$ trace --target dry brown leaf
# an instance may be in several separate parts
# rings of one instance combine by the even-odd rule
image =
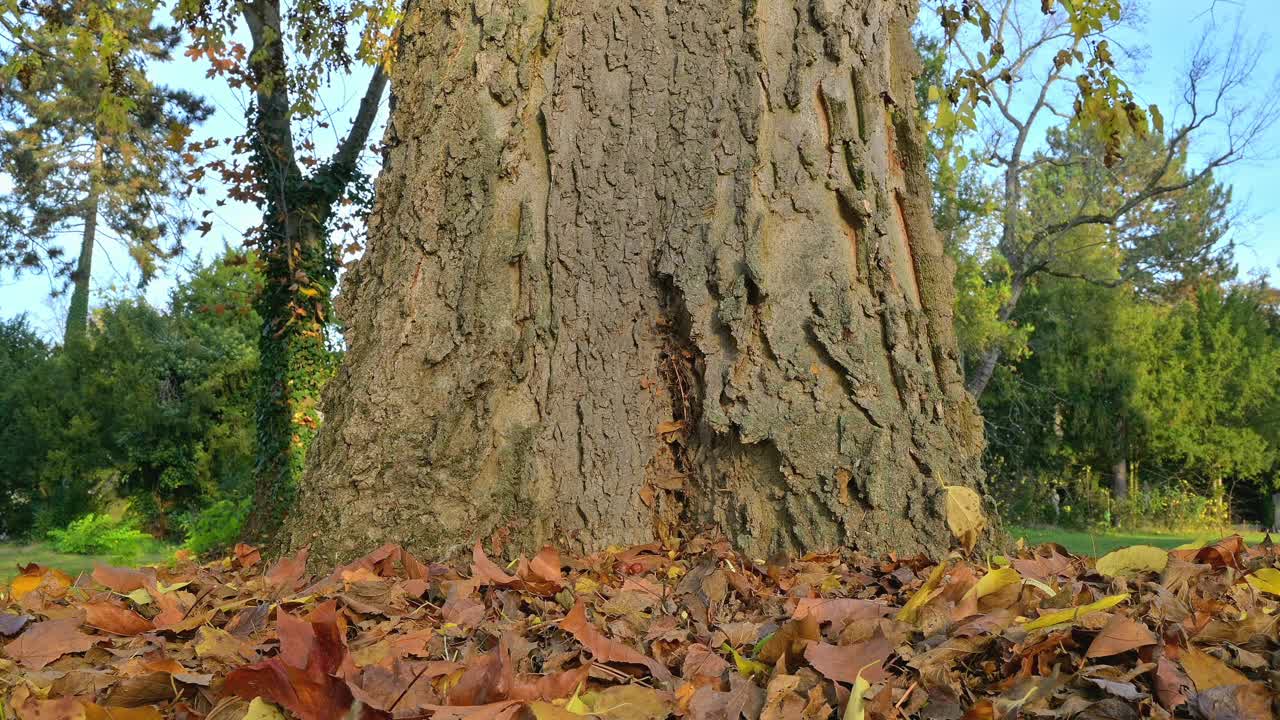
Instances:
[[[805,649],[804,656],[812,666],[830,680],[837,682],[853,684],[859,676],[870,683],[880,682],[888,676],[882,666],[893,650],[885,636],[877,629],[876,634],[870,640],[852,645],[836,646],[821,642],[809,644]]]
[[[73,617],[56,620],[49,620],[33,624],[15,639],[4,646],[7,656],[34,670],[39,670],[65,654],[86,652],[99,640],[80,631],[80,619]]]
[[[1098,634],[1090,645],[1086,654],[1087,657],[1104,657],[1118,654],[1142,647],[1156,644],[1156,638],[1145,625],[1129,618],[1117,612]]]

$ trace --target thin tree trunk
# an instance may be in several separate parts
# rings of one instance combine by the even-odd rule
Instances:
[[[585,550],[715,528],[755,554],[848,546],[938,555],[948,548],[943,486],[980,483],[981,427],[961,377],[953,332],[951,272],[933,226],[911,76],[917,69],[906,3],[884,0],[747,2],[655,0],[539,3],[424,0],[411,4],[393,80],[394,104],[368,249],[346,280],[338,309],[348,328],[346,361],[326,392],[325,415],[287,531],[293,545],[311,544],[315,558],[345,557],[391,539],[434,553],[459,553],[478,539],[501,539],[525,549],[550,540]]]
[[[256,414],[257,445],[254,502],[244,533],[249,540],[270,541],[293,503],[309,445],[323,419],[319,407],[321,389],[334,373],[326,335],[332,316],[330,298],[337,279],[336,249],[329,242],[327,224],[344,192],[357,173],[357,161],[367,140],[388,81],[382,68],[375,67],[350,129],[328,163],[305,177],[295,157],[279,0],[253,0],[240,6],[254,43],[252,58],[257,103],[250,117],[255,145],[255,169],[264,187],[262,251],[265,287],[255,306],[264,324],[258,345],[260,357]]]
[[[1118,502],[1128,499],[1130,489],[1129,478],[1128,451],[1126,433],[1126,425],[1123,419],[1118,422],[1115,455],[1111,470],[1111,482],[1113,499]]]
[[[102,145],[96,143],[94,165],[90,171],[89,194],[86,202],[83,220],[84,224],[79,255],[75,269],[72,275],[73,287],[68,314],[64,331],[64,348],[83,341],[87,333],[93,255],[95,251],[97,218],[99,210],[100,191],[98,184],[99,169],[102,162]]]
[[[308,448],[320,423],[319,401],[321,389],[334,373],[326,336],[330,310],[329,298],[336,281],[336,270],[323,225],[330,208],[326,205],[316,209],[294,208],[284,216],[293,223],[268,225],[267,237],[289,236],[291,240],[273,242],[264,257],[266,283],[255,307],[265,323],[259,341],[258,391],[256,413],[257,464],[254,503],[246,529],[246,537],[263,541],[271,536],[293,502]]]
[[[988,349],[983,355],[981,360],[969,376],[966,383],[966,389],[975,400],[979,400],[988,386],[1002,356],[1002,349],[997,346]],[[1015,274],[1011,282],[1011,291],[1009,299],[1002,305],[997,314],[998,320],[1002,323],[1007,323],[1015,310],[1022,294],[1026,288],[1026,281],[1021,274]]]

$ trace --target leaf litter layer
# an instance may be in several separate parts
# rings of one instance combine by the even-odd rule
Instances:
[[[1093,561],[1051,544],[980,562],[955,555],[940,564],[925,558],[867,557],[849,553],[812,554],[785,565],[736,555],[723,540],[695,539],[675,549],[651,544],[568,559],[549,547],[532,558],[499,565],[477,545],[469,568],[424,562],[393,544],[320,577],[308,574],[306,551],[269,565],[247,545],[220,562],[137,569],[102,566],[79,578],[31,564],[12,582],[0,620],[4,717],[47,720],[183,718],[217,720],[428,718],[440,720],[577,720],[588,716],[615,720],[785,718],[980,720],[1017,717],[1104,720],[1178,717],[1217,720],[1270,718],[1279,674],[1280,554],[1268,543],[1253,547],[1234,536],[1207,547],[1181,550],[1127,549]]]

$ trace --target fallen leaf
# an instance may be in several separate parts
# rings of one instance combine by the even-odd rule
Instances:
[[[126,595],[131,592],[144,588],[154,579],[154,575],[141,570],[115,567],[96,563],[91,576],[94,581],[117,593]]]
[[[32,563],[23,568],[21,574],[14,578],[10,585],[10,596],[15,600],[20,600],[30,593],[42,588],[54,594],[60,594],[72,584],[72,579],[65,573],[59,570],[42,566]]]
[[[34,670],[39,670],[65,654],[81,653],[90,649],[99,640],[80,631],[80,620],[74,617],[55,620],[48,620],[30,625],[23,633],[5,646],[5,652],[9,657]]]
[[[986,518],[982,510],[982,499],[972,488],[961,486],[943,486],[945,494],[945,516],[948,527],[956,539],[968,550],[972,550],[986,525]]]
[[[242,543],[238,543],[234,548],[233,555],[236,565],[243,569],[248,569],[253,567],[261,561],[261,555],[259,550],[255,547]]]
[[[1272,697],[1266,686],[1261,683],[1250,682],[1245,684],[1219,686],[1197,693],[1195,700],[1196,708],[1205,720],[1270,720],[1274,717],[1272,713]]]
[[[766,675],[770,672],[770,667],[764,663],[746,657],[741,654],[733,647],[725,643],[721,648],[730,653],[735,665],[736,669],[740,676],[749,678],[758,675]]]
[[[197,657],[220,660],[225,663],[238,663],[244,661],[241,641],[223,629],[209,626],[204,626],[198,630],[193,648]]]
[[[1108,623],[1093,640],[1086,653],[1086,657],[1103,657],[1115,655],[1142,647],[1156,644],[1156,638],[1145,625],[1120,614],[1114,614]]]
[[[1213,656],[1198,650],[1189,648],[1181,653],[1178,659],[1199,693],[1217,687],[1246,684],[1250,682],[1248,678],[1238,671],[1233,669]]]
[[[827,679],[838,682],[853,683],[859,676],[871,683],[879,682],[887,677],[882,665],[893,650],[883,633],[878,629],[872,639],[852,645],[836,646],[821,642],[809,644],[805,649],[804,658]]]
[[[853,683],[846,708],[841,720],[865,720],[866,714],[866,697],[870,689],[870,682],[858,672]]]
[[[608,720],[664,720],[670,715],[674,705],[671,694],[651,688],[647,688],[636,685],[621,685],[607,688],[603,690],[582,694],[581,699],[591,715]]]
[[[1129,594],[1120,594],[1105,597],[1097,601],[1085,605],[1047,613],[1023,625],[1023,629],[1029,631],[1069,622],[1074,622],[1083,617],[1092,613],[1112,608],[1129,599]]]
[[[305,574],[309,551],[308,547],[304,547],[291,557],[285,557],[278,560],[264,576],[268,586],[277,593],[290,593],[297,589]]]
[[[939,563],[934,568],[925,583],[912,596],[897,614],[896,619],[903,623],[916,624],[922,607],[927,604],[940,584],[946,567],[946,563]]]
[[[1261,592],[1265,592],[1273,595],[1280,596],[1280,570],[1269,567],[1265,567],[1257,570],[1245,578],[1246,582],[1255,589]]]
[[[154,630],[153,623],[129,609],[111,602],[105,601],[86,603],[82,606],[85,611],[85,625],[116,635],[127,636],[136,635]]]
[[[258,697],[250,701],[247,712],[241,720],[286,720],[284,714],[274,705]]]
[[[649,668],[655,677],[665,681],[671,681],[671,675],[665,666],[622,643],[610,639],[602,634],[588,621],[582,601],[579,599],[561,623],[560,628],[571,634],[600,662],[618,662],[643,665]]]
[[[165,720],[160,710],[152,706],[135,707],[101,706],[94,703],[84,703],[85,720]]]
[[[32,620],[31,616],[23,614],[5,613],[0,613],[0,635],[7,636],[13,636],[22,630]]]
[[[782,658],[790,659],[803,655],[806,645],[821,640],[820,630],[816,617],[807,615],[798,619],[787,621],[761,644],[757,657],[763,662],[770,665],[776,664]]]
[[[1169,551],[1157,547],[1142,545],[1137,545],[1116,550],[1105,555],[1097,560],[1095,567],[1098,572],[1111,577],[1124,577],[1146,572],[1163,572],[1169,561]]]

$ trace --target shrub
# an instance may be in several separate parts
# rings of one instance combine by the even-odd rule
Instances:
[[[1115,505],[1115,515],[1118,526],[1125,529],[1142,530],[1184,531],[1197,530],[1217,530],[1231,526],[1230,512],[1225,498],[1206,496],[1183,484],[1142,489]]]
[[[118,519],[106,514],[89,513],[71,522],[66,528],[50,530],[48,534],[56,550],[64,553],[108,556],[114,561],[126,561],[135,559],[158,545],[156,539],[140,530],[135,520],[127,519]]]
[[[229,549],[238,538],[250,508],[250,498],[237,501],[227,499],[219,500],[198,513],[182,519],[181,524],[186,535],[185,547],[198,555],[204,555],[215,551]]]

